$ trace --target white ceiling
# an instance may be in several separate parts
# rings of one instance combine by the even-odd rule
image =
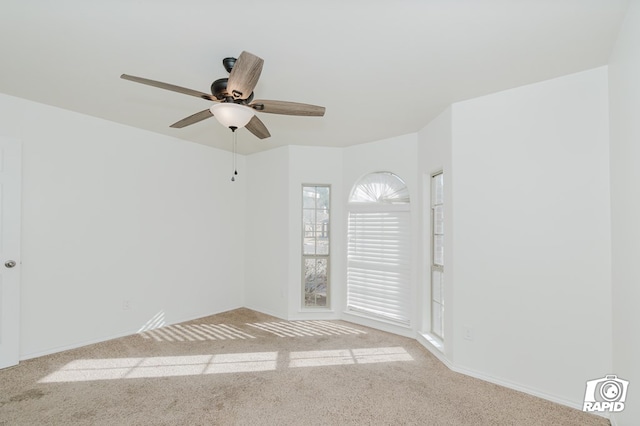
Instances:
[[[231,133],[212,118],[183,129],[171,129],[169,124],[210,106],[208,101],[119,79],[123,72],[206,92],[214,80],[227,76],[221,60],[246,50],[265,59],[262,75],[254,91],[257,99],[285,100],[326,106],[326,115],[321,118],[259,114],[273,137],[260,141],[244,129],[238,135],[239,152],[246,154],[285,145],[347,146],[419,131],[450,103],[606,64],[629,0],[325,0],[321,1],[285,0],[57,0],[0,0],[0,92],[223,149],[231,149]]]

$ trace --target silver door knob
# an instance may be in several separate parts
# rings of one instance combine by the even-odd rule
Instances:
[[[12,268],[16,266],[16,262],[12,260],[10,260],[6,262],[5,265],[6,268]]]

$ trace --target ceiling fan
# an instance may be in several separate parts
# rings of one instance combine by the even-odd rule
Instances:
[[[180,120],[169,127],[176,128],[182,128],[214,116],[220,123],[234,131],[239,128],[245,127],[253,134],[261,139],[268,138],[270,134],[263,122],[255,114],[256,112],[300,116],[323,116],[325,112],[325,107],[294,102],[271,100],[253,100],[254,95],[253,91],[261,74],[264,60],[244,50],[238,58],[228,57],[223,59],[223,65],[230,74],[228,78],[222,78],[212,82],[210,94],[162,82],[125,74],[120,75],[122,79],[144,84],[196,97],[215,102],[211,107]]]

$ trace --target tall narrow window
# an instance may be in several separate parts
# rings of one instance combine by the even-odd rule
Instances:
[[[444,294],[443,281],[444,269],[444,212],[443,208],[444,198],[444,186],[443,173],[439,172],[431,177],[431,242],[432,240],[431,260],[431,333],[441,338],[444,338]]]
[[[349,201],[347,277],[347,310],[373,317],[408,325],[411,317],[410,288],[411,273],[410,260],[410,225],[409,192],[404,182],[396,175],[386,172],[379,172],[364,176],[353,188]]]
[[[303,299],[302,303],[304,308],[328,308],[330,303],[329,270],[330,238],[330,187],[326,185],[303,185],[303,240],[302,245]]]

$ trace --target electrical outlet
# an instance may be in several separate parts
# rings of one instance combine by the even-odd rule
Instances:
[[[122,307],[123,310],[129,310],[131,306],[130,305],[130,301],[128,300],[123,300]]]
[[[472,328],[468,326],[464,326],[463,331],[464,334],[463,335],[465,340],[473,341],[474,337]]]

